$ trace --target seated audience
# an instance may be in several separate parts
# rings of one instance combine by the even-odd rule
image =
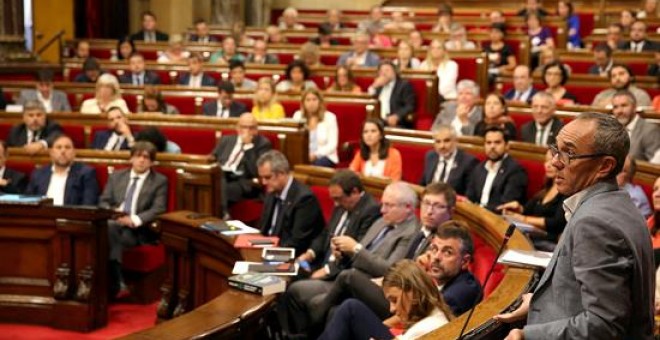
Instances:
[[[218,162],[222,169],[221,204],[223,214],[227,215],[228,208],[242,200],[259,197],[260,189],[257,184],[257,159],[272,148],[271,142],[258,132],[258,123],[252,114],[243,112],[238,120],[236,127],[236,134],[223,134],[211,155],[212,159]]]
[[[444,101],[456,99],[457,93],[456,84],[458,76],[458,65],[455,61],[451,60],[448,52],[439,39],[434,39],[428,47],[427,51],[426,58],[421,64],[419,68],[423,70],[435,71],[439,79],[438,84],[438,92]]]
[[[631,25],[630,32],[630,40],[623,43],[618,48],[623,51],[629,51],[635,53],[648,52],[652,52],[659,48],[656,43],[652,41],[647,38],[647,26],[645,22],[641,21],[636,21]]]
[[[325,48],[333,46],[339,45],[339,41],[332,37],[333,31],[332,24],[328,23],[323,23],[318,26],[318,33],[317,37],[310,39],[310,42],[321,47]]]
[[[327,14],[327,22],[325,23],[329,24],[333,31],[341,30],[342,29],[346,28],[345,24],[342,21],[342,13],[340,10],[336,9],[328,9]]]
[[[615,93],[612,99],[612,113],[625,128],[629,135],[630,139],[630,144],[629,153],[634,159],[652,162],[656,162],[660,161],[660,126],[641,117],[636,111],[636,100],[634,95],[628,91],[622,90]]]
[[[53,82],[53,72],[49,70],[42,70],[37,73],[37,78],[36,85],[34,90],[21,90],[16,104],[23,105],[28,101],[36,100],[42,103],[45,109],[46,113],[58,112],[60,111],[71,112],[71,107],[66,94],[62,91],[54,89]]]
[[[64,134],[54,137],[49,153],[52,164],[43,166],[33,171],[30,180],[24,194],[46,196],[53,200],[53,205],[59,206],[64,205],[97,205],[99,194],[99,188],[96,176],[96,169],[79,162],[75,162],[75,151],[72,139]]]
[[[257,120],[280,119],[285,118],[285,114],[283,106],[278,102],[276,94],[274,81],[269,77],[263,77],[259,79],[253,100],[252,114],[254,115]]]
[[[433,123],[431,130],[435,130],[440,125],[449,125],[454,128],[458,136],[466,136],[473,135],[476,124],[483,119],[483,110],[482,106],[478,105],[479,97],[479,87],[474,81],[467,79],[463,79],[457,83],[457,100],[444,102],[441,106],[440,112],[436,117]]]
[[[96,83],[98,79],[104,72],[103,72],[99,63],[97,59],[92,57],[88,57],[83,63],[82,72],[74,77],[74,82],[79,83]]]
[[[122,150],[129,150],[131,146],[136,142],[128,120],[127,113],[116,107],[110,107],[107,112],[108,128],[104,130],[97,130],[94,134],[91,148],[93,149],[113,151]]]
[[[301,108],[293,114],[293,118],[299,120],[304,120],[309,133],[309,161],[314,165],[328,167],[334,167],[339,161],[337,152],[338,140],[338,128],[336,115],[326,109],[323,97],[321,93],[318,89],[313,88],[304,91],[301,97]]]
[[[23,105],[23,122],[12,127],[9,132],[6,142],[8,147],[23,147],[30,154],[35,154],[52,146],[53,138],[62,133],[62,128],[58,123],[48,118],[46,114],[45,109],[42,103],[36,100],[26,101]]]
[[[82,102],[80,112],[84,114],[98,114],[107,112],[108,108],[117,106],[125,112],[130,112],[125,101],[121,98],[121,94],[118,80],[113,74],[103,74],[98,79],[95,89],[95,96]]]
[[[84,60],[90,57],[90,45],[88,41],[84,40],[80,40],[75,43],[75,51],[74,58],[80,59]]]
[[[134,86],[155,85],[161,84],[160,76],[155,71],[146,70],[145,60],[143,55],[139,53],[134,53],[129,59],[129,67],[130,71],[120,75],[118,79],[121,84],[129,84]]]
[[[445,41],[444,45],[447,50],[454,51],[469,50],[473,50],[477,49],[477,45],[472,41],[468,40],[467,36],[467,32],[466,28],[462,25],[457,25],[451,29],[449,40]]]
[[[350,68],[361,67],[377,67],[380,62],[380,57],[373,52],[369,51],[369,35],[365,33],[357,33],[352,37],[353,46],[353,50],[343,53],[337,61],[337,65],[345,65]]]
[[[424,41],[421,32],[417,30],[414,30],[409,33],[408,38],[409,43],[410,43],[415,50],[422,50],[424,47]]]
[[[637,12],[636,17],[637,19],[656,18],[660,18],[660,6],[658,6],[658,0],[646,0],[641,2],[643,2],[643,9]]]
[[[564,124],[555,116],[556,106],[554,99],[548,92],[538,92],[532,99],[532,104],[531,104],[533,120],[522,125],[520,135],[522,141],[544,146],[555,144],[555,139]]]
[[[279,64],[279,58],[275,55],[267,52],[268,50],[268,44],[265,40],[259,39],[254,42],[252,47],[252,51],[247,57],[245,61],[246,63],[261,64]]]
[[[619,19],[619,23],[623,29],[623,33],[628,34],[630,33],[632,25],[636,21],[635,17],[636,17],[635,13],[631,10],[629,9],[625,9],[621,11]]]
[[[488,14],[488,18],[491,25],[495,24],[502,25],[502,27],[506,28],[506,19],[504,16],[503,12],[499,10],[493,10]]]
[[[630,69],[627,65],[615,63],[608,73],[608,76],[612,87],[601,91],[595,97],[591,105],[600,108],[611,108],[613,104],[612,101],[614,95],[621,90],[626,90],[630,92],[634,95],[637,106],[651,106],[651,100],[648,94],[645,90],[638,87],[634,84],[635,77]]]
[[[198,53],[193,53],[188,59],[188,66],[189,72],[185,73],[179,77],[178,82],[180,85],[184,85],[193,88],[199,88],[207,86],[216,86],[216,80],[210,75],[204,72],[204,59],[202,55]]]
[[[214,36],[210,35],[210,29],[207,23],[204,19],[196,19],[194,25],[195,33],[188,36],[189,41],[194,42],[207,44],[212,42],[216,42],[219,40]]]
[[[26,188],[28,181],[25,174],[7,167],[6,162],[9,156],[9,152],[8,147],[5,141],[0,140],[0,194],[23,194]]]
[[[226,36],[222,42],[221,49],[213,53],[210,57],[209,62],[223,65],[227,65],[234,61],[239,61],[244,62],[245,58],[242,54],[237,51],[237,46],[235,38],[231,36]]]
[[[162,153],[180,154],[182,153],[181,149],[179,145],[167,139],[160,129],[154,126],[149,126],[142,129],[136,134],[135,139],[135,143],[142,142],[148,142],[152,144],[156,147],[157,152]]]
[[[334,92],[341,92],[357,94],[362,93],[362,89],[355,83],[355,79],[352,70],[346,66],[337,66],[335,73],[334,81],[330,87],[326,91],[331,93]]]
[[[234,38],[238,46],[253,46],[256,40],[247,35],[246,27],[243,21],[238,20],[233,23],[231,27],[231,34]]]
[[[321,47],[318,45],[311,42],[306,42],[300,46],[300,49],[296,59],[303,62],[306,66],[310,68],[315,67],[322,66],[321,59]]]
[[[108,221],[108,237],[110,253],[109,257],[110,283],[109,291],[113,297],[121,298],[130,294],[124,281],[121,269],[122,255],[125,249],[144,244],[155,243],[158,239],[158,235],[151,226],[158,216],[166,211],[168,195],[168,178],[159,173],[152,168],[156,159],[157,150],[155,146],[148,142],[136,142],[130,152],[131,167],[114,171],[109,177],[99,201],[99,207],[107,209],[112,209],[122,214]]]
[[[516,57],[512,48],[504,42],[505,30],[504,26],[501,24],[492,24],[489,37],[491,39],[484,44],[483,51],[487,54],[488,64],[489,83],[493,84],[497,76],[501,74],[506,74],[513,71],[517,64]]]
[[[539,63],[533,71],[533,76],[538,76],[542,75],[542,72],[545,66],[553,62],[561,60],[558,53],[558,50],[553,47],[549,47],[545,45],[540,47],[539,56]],[[569,65],[564,65],[570,73],[571,70]]]
[[[257,86],[257,82],[253,80],[246,77],[246,69],[244,63],[240,61],[232,61],[229,65],[229,75],[230,81],[236,89],[252,91],[256,90]]]
[[[475,128],[475,135],[483,137],[489,128],[494,127],[504,130],[510,139],[515,139],[517,134],[516,128],[511,117],[509,116],[506,101],[500,94],[492,93],[486,96],[483,107],[484,115],[482,120],[478,122]]]
[[[415,30],[415,25],[413,22],[405,20],[404,16],[402,11],[396,10],[391,13],[391,21],[384,25],[384,31],[390,33],[403,33]]]
[[[567,37],[567,44],[566,48],[570,50],[574,49],[578,49],[582,47],[582,40],[580,34],[580,20],[579,16],[575,13],[574,4],[569,0],[563,0],[557,2],[557,15],[561,18],[565,19],[567,23],[568,32]]]
[[[357,31],[362,32],[367,32],[370,30],[380,30],[384,29],[385,25],[391,21],[389,19],[383,18],[383,11],[381,5],[375,5],[370,10],[369,18],[358,23]]]
[[[545,92],[551,94],[557,105],[563,106],[576,104],[578,101],[577,97],[568,91],[564,86],[569,81],[569,72],[565,65],[558,61],[554,61],[544,66],[542,76],[543,83],[547,86]]]
[[[660,231],[660,176],[655,181],[653,186],[652,197],[653,209],[653,213],[647,220],[647,225],[650,231],[652,238],[652,242],[654,250],[660,248],[660,233],[657,232]]]
[[[301,30],[305,29],[304,25],[298,22],[298,11],[293,7],[287,7],[283,12],[279,20],[279,28],[283,30]]]
[[[414,114],[416,107],[416,94],[413,87],[408,80],[401,78],[396,68],[391,62],[385,61],[380,64],[378,68],[378,75],[367,91],[369,94],[379,99],[381,112],[380,117],[385,121],[387,126],[394,127],[410,127],[410,120],[408,116]]]
[[[531,63],[531,68],[534,69],[539,63],[540,46],[554,47],[554,41],[552,37],[552,33],[547,26],[543,26],[540,18],[535,14],[530,14],[526,17],[527,33],[530,39]]]
[[[640,211],[644,218],[648,218],[652,213],[651,207],[645,192],[641,186],[633,183],[632,182],[636,172],[637,164],[635,160],[628,154],[621,172],[616,177],[619,188],[627,192],[630,196],[633,203]]]
[[[433,136],[434,148],[426,153],[424,164],[424,171],[419,185],[425,186],[431,183],[438,182],[448,183],[459,195],[464,195],[472,170],[475,169],[479,162],[474,156],[462,150],[457,148],[457,135],[455,130],[450,125],[440,125],[433,130]]]
[[[217,87],[217,100],[213,101],[209,101],[203,105],[203,114],[207,116],[212,116],[224,118],[237,117],[248,111],[246,106],[241,102],[232,100],[235,90],[234,86],[231,82],[225,81],[221,81]]]
[[[362,139],[361,137],[359,148],[349,166],[350,169],[365,176],[380,177],[389,178],[396,181],[401,179],[402,175],[402,163],[400,151],[390,146],[390,142],[385,137],[384,125],[382,120],[374,118],[368,118],[364,123],[362,127]]]
[[[125,60],[129,60],[130,56],[137,52],[134,42],[131,40],[130,36],[126,36],[118,40],[116,50],[113,52],[110,60],[112,61]]]
[[[145,87],[145,89],[142,100],[138,108],[138,112],[142,113],[145,112],[154,113],[158,113],[170,115],[176,115],[180,114],[179,110],[174,106],[166,102],[161,93],[157,88],[153,87]]]
[[[484,139],[484,149],[487,159],[481,162],[478,167],[473,170],[466,194],[469,200],[492,211],[496,211],[498,206],[504,203],[512,201],[525,202],[527,183],[528,185],[528,177],[524,168],[508,154],[509,142],[509,137],[504,130],[497,127],[491,127],[486,131]]]
[[[311,72],[308,66],[302,60],[295,60],[288,64],[285,73],[285,79],[278,83],[275,88],[277,92],[300,92],[311,89],[317,88],[316,84],[311,79],[310,81]]]
[[[534,95],[538,92],[533,86],[533,79],[531,69],[525,65],[519,65],[515,67],[513,74],[513,88],[510,89],[504,94],[504,98],[515,103],[526,104],[530,104]]]
[[[311,243],[323,230],[325,223],[321,208],[316,197],[308,187],[294,178],[288,161],[282,153],[276,150],[271,150],[261,155],[257,160],[257,166],[259,179],[265,191],[264,206],[259,225],[263,235],[279,236],[279,246],[295,248],[296,257],[300,255],[310,247]]]
[[[375,27],[371,27],[367,32],[369,36],[369,48],[390,48],[394,46],[394,43],[391,37],[385,33],[384,29],[380,29]]]
[[[164,52],[160,53],[157,59],[157,63],[172,63],[183,62],[190,56],[190,52],[185,50],[183,43],[183,36],[180,34],[172,34],[169,39],[169,43],[167,48]]]
[[[626,42],[623,40],[624,34],[624,30],[623,26],[619,23],[610,23],[607,28],[606,40],[606,44],[614,51],[618,50],[620,45]]]
[[[653,63],[649,65],[647,75],[650,76],[654,76],[660,78],[660,47],[655,51],[654,55],[655,63]]]
[[[141,14],[142,20],[142,30],[132,35],[131,36],[131,40],[136,41],[152,42],[163,41],[169,41],[169,35],[157,30],[157,19],[154,13],[150,11],[146,11]]]
[[[287,38],[283,35],[282,35],[280,30],[277,26],[272,25],[268,26],[267,26],[265,31],[266,35],[266,41],[269,43],[285,43],[287,42]]]
[[[444,3],[439,5],[437,23],[431,28],[431,32],[442,33],[451,33],[452,29],[461,25],[453,20],[453,9],[448,3]]]
[[[612,56],[613,50],[606,44],[598,44],[593,48],[594,60],[595,64],[590,67],[588,71],[589,74],[598,75],[602,77],[607,77],[614,63]]]
[[[545,173],[545,181],[543,189],[538,192],[524,205],[517,201],[511,201],[498,206],[496,210],[516,221],[531,225],[544,231],[545,233],[537,233],[531,232],[528,235],[532,240],[536,249],[547,251],[553,251],[566,225],[566,221],[563,203],[566,197],[558,192],[556,181],[557,171],[553,164],[553,152],[550,148],[546,153],[544,165]]]
[[[544,17],[549,15],[549,14],[546,10],[542,8],[539,0],[527,0],[525,7],[517,12],[516,14],[517,16],[526,17],[530,15],[530,14],[534,14],[538,16],[539,17]]]
[[[414,69],[419,68],[420,64],[420,60],[413,56],[415,55],[414,50],[411,44],[405,40],[401,40],[397,45],[397,54],[396,58],[392,61],[395,66],[401,71],[408,69]]]

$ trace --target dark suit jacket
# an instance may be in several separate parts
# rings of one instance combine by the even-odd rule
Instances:
[[[279,64],[279,60],[278,56],[273,54],[267,53],[265,57],[264,64]],[[255,56],[253,54],[249,54],[246,58],[246,63],[254,63]]]
[[[455,315],[460,315],[467,311],[475,305],[482,289],[480,283],[472,273],[468,271],[462,271],[455,277],[444,285],[441,292],[445,301]]]
[[[513,100],[515,96],[515,92],[516,92],[515,88],[511,88],[504,94],[504,98],[507,100]],[[530,95],[527,97],[526,102],[527,104],[531,104],[533,96],[538,92],[538,90],[532,87],[532,89]]]
[[[396,114],[399,118],[398,125],[404,127],[411,127],[411,121],[406,121],[406,116],[409,114],[414,114],[416,107],[416,94],[410,82],[402,78],[397,77],[390,99],[390,114]],[[382,88],[376,88],[376,99],[380,94]]]
[[[141,243],[147,243],[154,240],[158,236],[154,234],[151,228],[145,227],[155,221],[158,216],[167,210],[168,190],[168,181],[165,176],[157,172],[152,168],[143,185],[137,199],[135,215],[136,214],[144,224],[135,230],[138,234],[138,241]],[[127,168],[112,173],[109,177],[103,193],[100,198],[99,206],[108,209],[116,209],[124,202],[130,179],[131,169]]]
[[[86,75],[83,70],[83,72],[79,73],[74,79],[74,82],[81,83],[97,83]],[[105,72],[101,71],[99,75],[99,76]]]
[[[161,84],[161,80],[159,75],[152,71],[145,70],[144,73],[143,85],[156,85]],[[127,72],[118,77],[121,84],[133,84],[133,72]]]
[[[6,107],[6,101],[1,87],[0,89],[0,110],[4,110]]]
[[[447,178],[447,183],[452,186],[457,193],[464,196],[465,194],[472,171],[478,166],[479,162],[477,158],[459,149],[457,149],[453,165]],[[438,166],[439,156],[435,150],[429,150],[425,157],[424,172],[420,181],[420,185],[425,186],[433,181],[433,177]]]
[[[0,193],[18,194],[22,194],[25,190],[28,182],[27,177],[24,173],[6,167],[2,178],[8,181],[7,185],[3,187],[0,187]]]
[[[199,40],[199,37],[195,34],[191,34],[189,37],[189,41],[196,42],[200,41]],[[212,35],[208,35],[208,41],[211,42],[218,42],[218,38]]]
[[[10,131],[7,138],[7,145],[11,147],[18,147],[23,146],[27,144],[27,126],[23,123],[13,126]],[[52,139],[63,132],[61,126],[57,123],[47,118],[46,122],[46,126],[40,131],[39,140],[45,140],[48,144],[50,146],[52,142]]]
[[[522,141],[530,143],[535,144],[536,140],[537,127],[535,121],[531,121],[524,124],[521,128],[520,135]],[[555,143],[557,135],[563,126],[563,124],[560,119],[556,118],[552,118],[551,125],[552,123],[550,133],[547,139],[547,144],[550,145]]]
[[[140,30],[130,36],[131,40],[136,41],[144,41],[144,30]],[[169,40],[169,35],[163,32],[157,30],[155,33],[156,35],[156,41],[165,41],[165,42]]]
[[[253,141],[253,147],[245,152],[237,168],[238,171],[243,172],[239,181],[245,193],[252,190],[253,183],[253,179],[258,177],[257,164],[257,159],[266,152],[272,149],[272,145],[269,139],[261,135],[257,135]],[[225,135],[221,137],[218,143],[212,152],[215,157],[217,162],[221,165],[225,164],[229,159],[238,139],[238,134],[233,134],[231,135]]]
[[[64,201],[64,205],[97,205],[99,194],[99,188],[96,176],[96,169],[78,162],[75,162],[71,165],[65,186]],[[25,193],[31,195],[47,195],[52,173],[52,166],[49,164],[41,167],[33,172]]]
[[[111,136],[114,131],[110,130],[101,130],[95,132],[91,146],[91,149],[103,150],[108,142]],[[129,150],[130,148],[126,139],[125,138],[120,147],[120,150]]]
[[[496,207],[504,203],[512,201],[525,202],[528,177],[524,168],[515,160],[509,155],[503,159],[499,170],[494,180],[490,194],[487,209],[494,211]],[[472,173],[466,194],[469,199],[476,204],[479,204],[486,179],[488,173],[485,167],[486,161],[482,161]]]
[[[650,40],[646,39],[644,40],[644,44],[642,47],[642,52],[653,52],[657,49],[656,44],[656,43]],[[623,51],[631,51],[631,41],[625,41],[619,45],[619,49]]]
[[[201,85],[204,86],[216,86],[217,83],[215,78],[214,78],[206,73],[202,73],[202,78]],[[184,73],[179,79],[178,83],[181,85],[189,85],[190,79],[190,74],[188,73]]]
[[[307,186],[294,179],[293,180],[285,199],[282,204],[282,209],[278,212],[277,221],[273,234],[280,238],[279,245],[282,247],[292,247],[296,249],[296,256],[300,255],[308,249],[313,239],[323,230],[325,223],[318,200]],[[267,235],[271,226],[271,222],[276,202],[276,198],[274,194],[268,194],[265,198],[263,211],[260,222],[261,230],[262,234]]]
[[[238,117],[242,114],[248,111],[246,105],[238,101],[232,101],[229,110],[229,117]],[[210,116],[216,116],[218,108],[217,100],[212,100],[214,101],[209,101],[204,104],[202,109],[203,115]]]

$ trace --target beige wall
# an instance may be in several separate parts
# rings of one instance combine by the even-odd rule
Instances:
[[[74,7],[73,0],[59,0],[55,1],[49,0],[33,0],[33,22],[35,35],[34,44],[34,51],[36,52],[43,46],[56,34],[62,30],[65,31],[64,39],[71,39],[75,36],[74,21]],[[52,62],[59,62],[59,56],[60,54],[59,45],[56,41],[45,51],[41,55],[41,60]]]

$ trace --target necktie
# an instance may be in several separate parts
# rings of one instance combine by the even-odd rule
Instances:
[[[425,243],[426,238],[423,232],[421,230],[415,237],[411,243],[408,249],[408,253],[406,254],[406,258],[410,259],[414,259],[415,255],[417,255],[422,248],[425,247]]]
[[[376,248],[385,238],[390,231],[394,229],[394,226],[390,225],[386,225],[381,231],[370,243],[366,246],[367,250],[372,250]]]
[[[521,92],[516,91],[515,94],[514,100],[518,100],[517,101],[521,100],[522,94]]]
[[[226,167],[232,168],[235,164],[236,163],[240,161],[240,157],[243,155],[244,151],[243,147],[241,145],[241,147],[237,153],[226,163]]]
[[[110,150],[120,150],[122,142],[122,140],[121,136],[117,136],[117,137],[114,144]]]
[[[440,165],[442,168],[437,179],[438,182],[444,182],[445,177],[447,168],[447,164],[446,160],[443,159],[440,163]]]
[[[347,227],[350,220],[348,216],[349,215],[347,215],[343,222],[344,223],[341,223],[335,231],[335,236],[340,236],[344,234],[346,227]]]
[[[134,196],[134,195],[139,177],[132,177],[132,182],[128,189],[125,197],[123,210],[126,214],[131,215]]]
[[[35,131],[32,132],[32,137],[30,142],[35,142],[39,140],[39,133]]]
[[[282,200],[280,197],[276,197],[275,200],[275,206],[272,214],[271,221],[271,225],[269,230],[268,235],[277,235],[279,231],[277,229],[278,222],[280,218],[280,216],[282,212]]]

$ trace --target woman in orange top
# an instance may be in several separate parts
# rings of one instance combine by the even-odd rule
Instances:
[[[653,244],[654,249],[660,248],[660,177],[658,177],[654,183],[652,197],[653,213],[647,221],[647,224],[651,233]]]
[[[384,124],[380,119],[370,118],[365,121],[362,130],[362,137],[360,143],[360,149],[355,155],[348,168],[365,176],[382,177],[389,178],[393,180],[401,180],[402,174],[402,162],[400,152],[394,148],[390,147],[389,141],[385,139]]]

